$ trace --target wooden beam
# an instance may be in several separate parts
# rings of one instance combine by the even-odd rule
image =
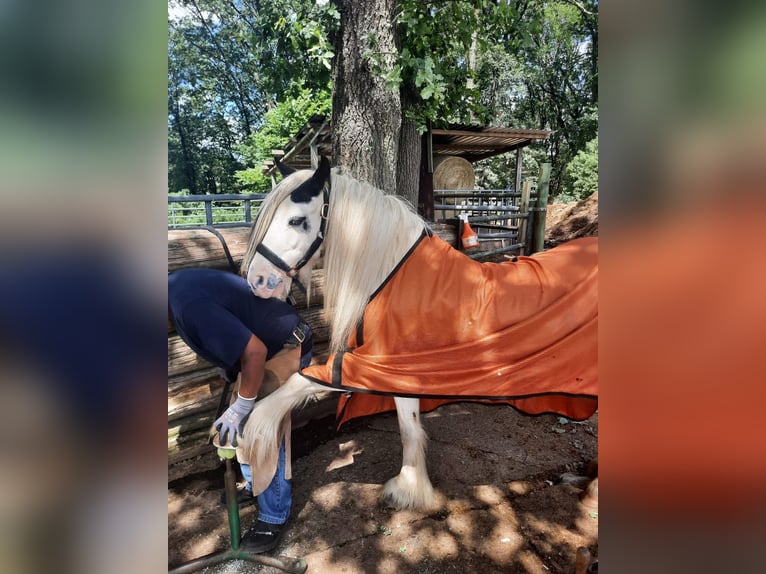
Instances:
[[[526,140],[518,140],[517,142],[500,145],[494,145],[493,143],[475,144],[462,144],[458,142],[440,143],[434,143],[433,145],[434,151],[449,149],[469,151],[473,150],[484,151],[496,151],[502,148],[512,149],[520,143],[526,143]]]
[[[295,137],[291,138],[290,143],[295,143],[286,153],[282,150],[278,150],[282,155],[280,161],[284,163],[288,162],[293,157],[302,151],[310,142],[313,137],[321,127],[307,123],[305,127],[309,128],[297,142]],[[264,169],[264,174],[273,175],[276,166],[272,165],[269,169]]]
[[[227,269],[229,264],[219,238],[206,229],[192,229],[188,230],[168,230],[168,271],[171,272],[184,267],[198,267]],[[232,228],[219,228],[218,232],[223,236],[235,264],[239,264],[247,248],[250,232],[250,227],[244,227]]]
[[[447,129],[433,129],[431,134],[436,135],[459,136],[470,136],[474,137],[479,136],[508,137],[520,137],[532,139],[547,139],[552,132],[547,130],[524,130],[502,131],[494,131],[490,129],[485,129],[481,131],[452,130]]]

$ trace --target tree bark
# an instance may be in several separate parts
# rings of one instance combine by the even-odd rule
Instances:
[[[421,137],[414,122],[402,117],[397,160],[397,180],[396,193],[409,201],[414,207],[418,208],[419,185],[422,145]]]
[[[399,157],[400,135],[403,115],[400,94],[387,88],[384,79],[372,71],[363,53],[370,47],[369,34],[374,34],[375,42],[374,50],[381,55],[384,67],[392,67],[398,54],[394,23],[396,0],[338,0],[337,4],[341,19],[341,26],[334,39],[335,55],[333,70],[333,161],[354,177],[389,192],[396,192],[398,188],[397,168]]]

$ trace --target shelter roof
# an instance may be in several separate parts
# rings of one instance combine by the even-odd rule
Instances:
[[[527,146],[535,141],[547,139],[553,131],[547,130],[533,130],[503,127],[462,125],[454,124],[445,129],[431,129],[431,136],[433,155],[445,155],[461,157],[471,162],[495,156]],[[272,150],[272,157],[278,158],[287,165],[296,169],[305,169],[311,167],[311,153],[310,148],[312,141],[316,143],[319,154],[332,157],[331,127],[328,120],[321,116],[313,116],[297,134],[291,138],[282,150]],[[264,173],[271,173],[274,168],[273,160],[265,163],[263,167]]]
[[[458,125],[454,124],[445,129],[435,128],[431,130],[432,138],[432,149],[434,155],[445,155],[461,157],[471,162],[495,156],[527,146],[535,141],[547,139],[552,132],[548,130],[530,130],[505,127]]]

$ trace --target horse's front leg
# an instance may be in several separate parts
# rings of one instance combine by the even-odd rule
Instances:
[[[256,402],[255,407],[249,416],[244,428],[243,441],[245,456],[252,464],[257,466],[259,462],[265,460],[275,452],[278,447],[278,436],[284,420],[293,410],[302,406],[318,391],[326,388],[311,381],[299,373],[295,373],[282,385],[268,396]]]
[[[433,489],[426,469],[425,450],[427,436],[420,422],[419,399],[395,397],[399,425],[403,448],[403,459],[400,473],[385,484],[381,496],[381,501],[385,504],[401,509],[408,508],[425,509],[431,506],[433,501]]]

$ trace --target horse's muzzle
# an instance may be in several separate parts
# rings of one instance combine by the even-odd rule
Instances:
[[[267,276],[258,274],[248,278],[250,287],[255,296],[266,299],[271,298],[277,298],[284,299],[286,295],[288,286],[284,276],[270,272]]]

